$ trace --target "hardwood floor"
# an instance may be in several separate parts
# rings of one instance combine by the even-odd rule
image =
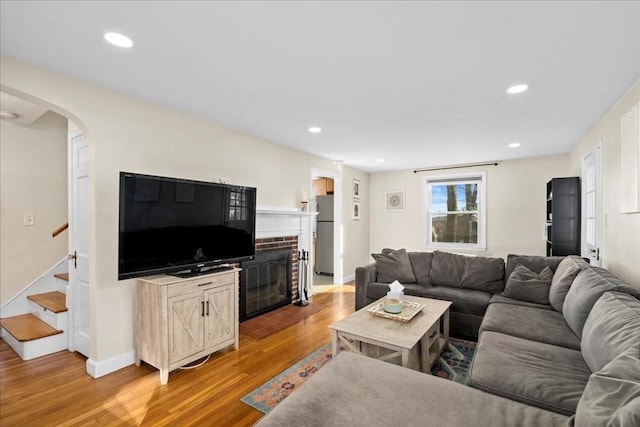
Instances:
[[[322,304],[325,308],[292,326],[262,339],[254,339],[241,334],[239,351],[229,350],[215,354],[203,365],[195,369],[172,371],[167,385],[160,386],[158,370],[144,363],[140,368],[133,365],[95,380],[86,373],[85,358],[78,354],[65,351],[24,362],[0,339],[0,426],[110,425],[115,426],[167,425],[250,426],[262,416],[260,412],[240,402],[241,398],[331,339],[328,325],[354,311],[354,286],[328,286],[311,298],[313,303]]]

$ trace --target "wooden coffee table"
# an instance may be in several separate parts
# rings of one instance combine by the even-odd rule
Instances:
[[[397,363],[399,361],[402,366],[428,373],[448,342],[449,334],[449,308],[452,302],[409,296],[405,296],[406,300],[424,304],[424,308],[409,321],[405,323],[400,321],[374,316],[367,310],[383,302],[383,298],[361,309],[349,316],[333,323],[329,327],[332,331],[332,350],[334,358],[342,348],[378,359]]]

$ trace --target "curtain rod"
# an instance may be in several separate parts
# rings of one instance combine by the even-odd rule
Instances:
[[[432,171],[455,169],[472,167],[483,166],[496,166],[500,163],[498,162],[491,162],[487,163],[479,163],[459,165],[442,167],[426,168],[421,169],[417,169],[413,171],[414,173]]]

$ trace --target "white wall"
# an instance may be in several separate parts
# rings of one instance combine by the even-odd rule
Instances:
[[[4,304],[34,281],[44,272],[62,259],[67,253],[67,234],[62,234],[55,238],[51,236],[52,231],[67,221],[67,119],[53,112],[48,112],[29,125],[4,120],[0,127],[0,207],[0,304]],[[35,226],[23,226],[24,213],[35,213]]]
[[[626,214],[621,214],[621,189],[624,184],[621,180],[620,137],[620,119],[632,106],[640,102],[640,79],[630,89],[625,95],[598,123],[571,152],[571,170],[574,175],[581,175],[582,159],[584,154],[592,150],[598,142],[602,142],[603,196],[603,210],[605,217],[605,224],[603,230],[603,244],[601,252],[603,259],[603,266],[630,284],[640,288],[640,213]]]
[[[91,360],[99,362],[133,350],[134,336],[133,326],[134,280],[117,282],[118,179],[120,171],[127,171],[204,180],[228,179],[233,183],[258,187],[258,206],[264,208],[299,208],[302,194],[308,193],[311,167],[334,171],[336,167],[333,162],[286,148],[180,113],[159,107],[50,72],[7,57],[2,57],[0,64],[3,90],[11,94],[35,98],[64,114],[84,129],[89,142],[90,186],[90,279],[92,284],[91,305],[91,333],[94,338],[91,347]],[[344,265],[353,265],[364,256],[350,251],[359,250],[357,246],[344,253]],[[345,219],[345,235],[351,235],[352,222]],[[344,175],[356,173],[343,166]],[[366,185],[367,175],[359,175]]]
[[[370,252],[379,252],[384,247],[397,248],[405,248],[416,251],[432,250],[426,248],[425,198],[424,181],[427,176],[474,172],[482,170],[487,171],[487,251],[472,251],[480,256],[504,257],[509,253],[539,255],[545,255],[545,242],[542,237],[546,205],[546,182],[554,177],[568,176],[569,166],[569,155],[556,155],[515,160],[503,161],[497,166],[492,166],[423,173],[404,171],[371,174],[369,179],[370,195]],[[385,212],[385,192],[405,190],[405,211]]]
[[[343,195],[344,217],[345,226],[344,229],[344,253],[352,255],[344,258],[344,274],[347,279],[351,280],[355,280],[355,271],[356,267],[364,265],[370,262],[369,247],[369,231],[370,227],[368,210],[369,202],[369,175],[363,172],[345,168],[343,176],[343,183],[344,191]],[[352,187],[353,179],[358,179],[360,182],[359,198],[361,210],[361,216],[360,220],[353,220],[352,213],[353,203],[354,199],[352,191]]]

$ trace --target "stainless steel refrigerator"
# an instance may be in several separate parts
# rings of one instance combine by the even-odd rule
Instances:
[[[333,275],[333,266],[334,258],[333,254],[334,240],[334,195],[327,195],[325,196],[317,196],[316,200],[318,213],[317,218],[317,238],[315,254],[315,270],[316,274]]]

